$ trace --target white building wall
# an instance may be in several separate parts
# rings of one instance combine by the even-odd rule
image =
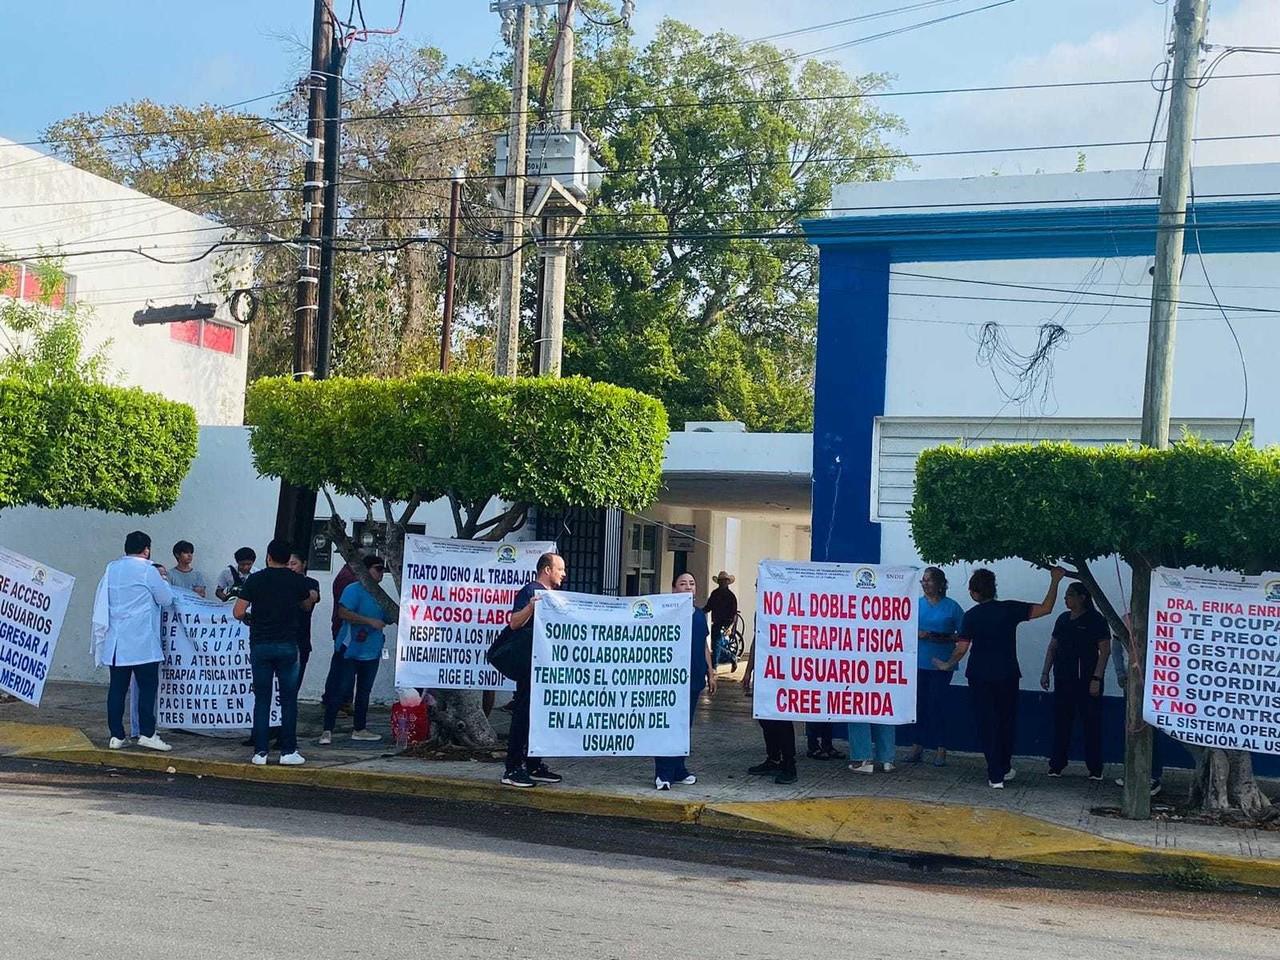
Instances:
[[[74,279],[75,301],[92,307],[93,319],[88,338],[90,348],[110,341],[108,355],[116,382],[148,389],[193,406],[200,424],[223,425],[242,424],[249,330],[231,320],[225,304],[227,289],[250,284],[246,252],[232,248],[189,264],[160,264],[133,251],[140,249],[162,260],[195,258],[232,231],[203,218],[0,138],[0,256],[35,260],[42,254],[66,253],[65,268]],[[221,304],[217,318],[235,326],[235,353],[230,355],[173,340],[167,326],[135,327],[131,317],[151,299],[158,306],[190,302],[197,296]],[[77,254],[112,249],[126,252]]]

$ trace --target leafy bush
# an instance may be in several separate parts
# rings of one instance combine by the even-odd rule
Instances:
[[[391,501],[431,501],[449,494],[465,505],[482,505],[491,498],[550,507],[578,506],[640,509],[656,499],[668,422],[662,403],[635,391],[580,378],[507,380],[479,374],[427,374],[400,380],[346,379],[296,382],[287,378],[261,379],[249,388],[245,417],[254,426],[251,445],[259,472],[301,485]]]
[[[1015,557],[1041,563],[1065,557],[1081,562],[1112,554],[1178,567],[1191,565],[1251,572],[1280,566],[1280,448],[1255,449],[1247,440],[1225,446],[1190,437],[1163,451],[1133,446],[1084,447],[1063,443],[1000,445],[969,449],[946,445],[920,455],[910,524],[921,557],[934,563],[983,562]]]
[[[150,514],[173,507],[196,452],[198,431],[193,410],[188,406],[137,389],[79,382],[33,383],[16,379],[0,379],[0,508],[27,505],[46,507],[74,506],[130,514]]]

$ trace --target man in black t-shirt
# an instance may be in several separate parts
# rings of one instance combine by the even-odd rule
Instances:
[[[967,650],[969,657],[965,673],[971,693],[979,734],[987,764],[987,777],[990,788],[1001,789],[1017,775],[1011,765],[1016,729],[1016,718],[1020,673],[1016,648],[1017,628],[1021,623],[1047,615],[1055,607],[1059,583],[1066,572],[1063,568],[1055,566],[1050,569],[1051,583],[1044,599],[1040,604],[997,600],[996,577],[990,569],[977,569],[970,577],[969,592],[976,605],[965,613],[960,635],[963,639],[947,662],[937,662],[940,669],[953,670]]]
[[[516,691],[512,699],[512,714],[505,768],[501,782],[509,786],[527,788],[540,783],[549,784],[560,783],[563,777],[552,772],[542,760],[527,756],[530,718],[531,677],[527,675],[516,680]],[[531,626],[540,591],[559,589],[567,575],[563,558],[553,552],[542,555],[538,560],[535,579],[521,588],[514,600],[509,626],[514,632]]]
[[[1040,681],[1042,689],[1048,690],[1051,666],[1053,670],[1054,712],[1053,748],[1049,761],[1049,777],[1060,777],[1068,762],[1068,752],[1076,714],[1082,719],[1086,764],[1090,781],[1100,782],[1103,778],[1101,731],[1101,700],[1106,663],[1110,652],[1111,632],[1106,620],[1096,609],[1089,591],[1082,583],[1073,583],[1067,588],[1064,599],[1067,609],[1056,621]]]
[[[319,601],[318,591],[313,592],[306,578],[287,568],[292,550],[286,541],[275,539],[267,547],[267,568],[251,575],[245,580],[235,603],[233,615],[250,626],[250,655],[255,701],[253,718],[254,764],[263,766],[267,761],[269,746],[269,726],[274,680],[278,680],[281,705],[280,764],[299,765],[306,761],[297,751],[297,695],[299,678],[298,619],[305,604]]]

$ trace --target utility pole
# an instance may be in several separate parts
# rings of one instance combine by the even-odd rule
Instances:
[[[1145,445],[1165,450],[1169,444],[1176,325],[1190,184],[1192,142],[1198,93],[1199,60],[1205,37],[1209,0],[1177,0],[1173,17],[1175,32],[1169,115],[1163,175],[1161,179],[1158,226],[1143,404],[1141,441]],[[1150,817],[1149,783],[1152,766],[1153,730],[1143,721],[1148,616],[1152,567],[1139,559],[1133,567],[1130,653],[1126,686],[1126,728],[1124,816],[1143,820]]]
[[[448,372],[450,360],[456,277],[456,254],[457,230],[460,206],[462,183],[461,177],[456,173],[451,182],[450,207],[447,237],[446,260],[446,272],[440,348],[440,371]]]
[[[326,379],[330,374],[334,310],[335,256],[335,242],[340,181],[339,161],[341,148],[342,101],[341,88],[346,51],[341,44],[332,45],[329,67],[326,76],[326,88],[324,117],[322,238],[316,343],[315,379]]]
[[[538,374],[559,378],[561,372],[564,314],[567,273],[568,244],[564,238],[568,226],[561,217],[546,217],[542,253],[543,280],[541,288],[538,358]],[[553,66],[553,101],[550,124],[553,129],[572,130],[573,79],[575,38],[572,21],[574,0],[565,0],[558,5],[559,27],[556,54]]]
[[[322,168],[324,150],[326,97],[331,66],[333,31],[326,0],[314,0],[311,68],[308,78],[308,114],[307,139],[310,143],[310,152],[304,168],[303,199],[300,245],[301,260],[297,285],[294,324],[294,379],[301,380],[315,376],[317,365],[317,340],[320,292],[320,262],[322,254],[324,182]],[[299,549],[310,544],[316,492],[281,480],[274,536],[287,540]]]
[[[523,1],[511,6],[498,1],[493,7],[512,16],[511,44],[513,51],[511,86],[511,110],[509,126],[504,214],[499,316],[496,343],[496,375],[514,378],[518,371],[518,352],[521,305],[522,248],[525,222],[525,182],[528,124],[527,119],[527,98],[531,17],[531,6]]]

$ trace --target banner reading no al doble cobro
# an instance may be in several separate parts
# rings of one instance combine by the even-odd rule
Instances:
[[[533,756],[683,756],[689,753],[690,679],[693,606],[689,593],[624,598],[549,591],[542,593],[534,615],[529,753]]]
[[[915,721],[917,624],[915,605],[915,568],[836,563],[765,561],[759,567],[755,637],[754,717],[765,719],[903,724]]]
[[[74,578],[16,552],[0,547],[0,691],[11,694],[32,705],[39,705],[74,584]]]
[[[495,637],[507,623],[514,598],[521,588],[535,578],[538,557],[555,549],[555,543],[536,541],[494,543],[407,535],[405,542],[395,681],[397,686],[457,689],[493,689],[514,690],[514,685],[486,662],[485,655]]]
[[[1153,573],[1148,631],[1147,684],[1143,719],[1188,744],[1280,754],[1280,572],[1251,577],[1223,574],[1203,574],[1161,567]]]

